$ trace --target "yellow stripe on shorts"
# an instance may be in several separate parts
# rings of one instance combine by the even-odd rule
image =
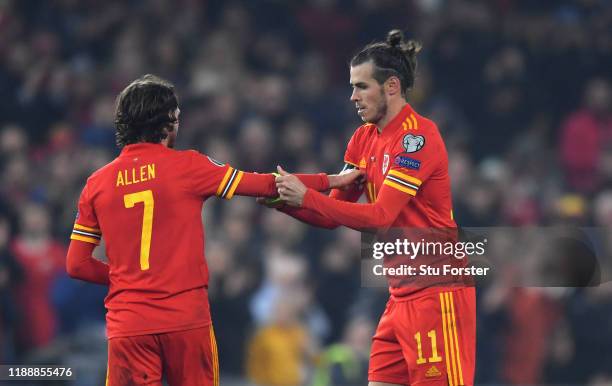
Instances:
[[[459,385],[458,380],[456,357],[454,338],[453,330],[453,326],[451,317],[450,296],[450,292],[444,293],[446,309],[447,327],[448,328],[449,348],[451,360],[453,380],[455,385]]]
[[[450,365],[449,346],[448,333],[448,329],[446,316],[447,312],[446,309],[444,293],[439,293],[443,328],[444,344],[444,349],[446,361],[446,366],[449,386],[455,386],[455,383],[453,382],[452,369]]]
[[[219,386],[219,369],[218,356],[216,340],[213,327],[211,324],[210,329],[210,342],[212,359],[213,375],[213,386]]]
[[[460,385],[464,385],[463,377],[462,373],[461,358],[459,347],[457,329],[455,313],[454,304],[453,298],[455,298],[453,292],[449,293],[450,303],[450,307],[452,319],[452,328],[454,336],[455,346],[455,350],[457,358],[457,363],[459,378]]]

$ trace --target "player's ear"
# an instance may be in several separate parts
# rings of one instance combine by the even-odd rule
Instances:
[[[388,95],[393,96],[391,95],[401,94],[401,83],[398,77],[396,76],[390,76],[385,82],[384,86],[385,90],[385,91]]]

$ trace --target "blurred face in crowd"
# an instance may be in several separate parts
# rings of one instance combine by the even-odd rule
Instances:
[[[23,208],[20,214],[20,218],[21,232],[23,236],[34,238],[46,237],[49,235],[50,223],[49,213],[45,207],[37,204],[29,204]]]
[[[384,90],[384,86],[380,84],[373,76],[374,66],[372,62],[368,61],[350,68],[350,83],[353,89],[350,99],[354,102],[357,109],[357,113],[364,122],[369,123],[376,124],[382,120],[386,115],[388,110],[386,96]]]
[[[612,102],[612,91],[609,84],[603,79],[598,78],[591,80],[586,89],[585,94],[586,105],[591,111],[597,115],[604,116],[611,111],[610,106]]]

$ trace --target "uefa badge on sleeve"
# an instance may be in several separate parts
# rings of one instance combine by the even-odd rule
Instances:
[[[407,134],[403,139],[403,146],[407,154],[408,153],[413,153],[418,151],[424,147],[425,143],[425,138],[421,135],[417,135]]]

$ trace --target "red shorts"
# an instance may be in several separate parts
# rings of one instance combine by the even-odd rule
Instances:
[[[381,318],[374,336],[371,351],[369,369],[369,381],[406,385],[423,385],[457,386],[474,384],[476,329],[476,311],[475,288],[433,289],[420,297],[404,299],[390,299]]]
[[[174,332],[127,337],[119,337],[110,339],[108,345],[108,365],[106,386],[143,385],[150,385],[161,386],[164,377],[170,386],[180,385],[185,386],[219,386],[219,375],[217,349],[212,326]]]

